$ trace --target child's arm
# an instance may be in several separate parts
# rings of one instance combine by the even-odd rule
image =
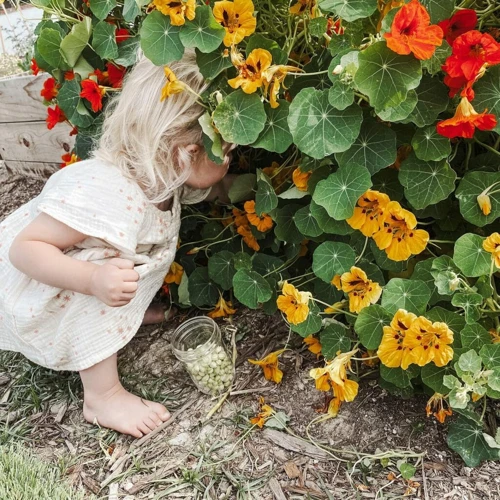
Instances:
[[[108,305],[113,306],[119,306],[127,304],[135,295],[139,274],[133,270],[133,262],[123,259],[113,259],[103,265],[99,265],[89,262],[77,260],[64,254],[62,250],[70,247],[84,240],[87,236],[46,214],[41,212],[14,240],[9,251],[10,262],[19,270],[33,279],[51,286],[58,288],[95,296]]]

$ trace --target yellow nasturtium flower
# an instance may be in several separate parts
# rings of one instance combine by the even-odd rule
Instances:
[[[168,284],[174,283],[178,285],[181,283],[182,277],[184,271],[183,267],[179,264],[175,262],[173,262],[170,267],[169,271],[165,277],[164,282]]]
[[[349,300],[349,308],[350,312],[358,313],[364,308],[377,302],[381,296],[382,290],[381,286],[377,283],[369,279],[364,271],[356,266],[352,266],[349,272],[344,273],[340,276],[335,276],[332,282],[338,289],[343,291],[348,294]]]
[[[500,269],[500,234],[497,232],[493,233],[484,240],[482,245],[484,250],[492,254],[492,258],[494,259],[495,266]]]
[[[352,217],[345,220],[353,229],[360,230],[364,236],[371,237],[383,227],[384,216],[385,210],[390,201],[389,197],[385,194],[374,190],[367,190],[358,200]]]
[[[377,352],[378,357],[385,366],[392,368],[400,367],[406,370],[413,361],[412,355],[410,347],[404,344],[405,337],[413,322],[417,319],[416,315],[403,309],[399,309],[394,316],[389,326],[384,326],[382,340]]]
[[[167,84],[163,87],[161,96],[160,101],[162,101],[174,94],[182,92],[185,88],[183,82],[179,81],[172,70],[168,66],[164,66],[164,73],[167,79]]]
[[[240,87],[245,93],[250,94],[256,92],[263,84],[263,72],[271,66],[272,56],[270,52],[264,49],[253,49],[245,61],[235,46],[231,52],[231,57],[233,64],[237,67],[239,74],[234,78],[227,81],[231,87],[236,89]]]
[[[299,324],[306,320],[309,313],[309,302],[312,297],[311,292],[300,292],[291,284],[285,281],[282,288],[282,294],[277,299],[277,305],[279,310],[285,313],[288,322],[295,325]]]
[[[215,306],[214,310],[206,314],[213,319],[221,317],[226,317],[232,315],[236,313],[236,309],[233,309],[231,301],[225,301],[221,295],[219,300]]]
[[[226,47],[238,44],[247,36],[253,34],[256,28],[256,18],[254,15],[254,6],[251,0],[239,0],[229,1],[225,0],[215,2],[213,9],[214,18],[226,29],[226,34],[223,42]]]
[[[283,376],[283,372],[279,369],[278,364],[278,357],[287,349],[283,349],[276,351],[269,354],[261,360],[248,359],[248,361],[253,364],[260,366],[263,370],[264,375],[266,379],[272,381],[276,383],[280,383]]]
[[[310,17],[314,18],[318,16],[317,0],[298,0],[289,10],[290,14],[297,15],[301,15],[308,12]]]
[[[408,259],[412,255],[420,254],[426,247],[430,237],[426,230],[416,229],[417,221],[414,215],[407,210],[403,209],[399,203],[395,201],[391,201],[386,207],[386,211],[381,229],[372,236],[378,248],[385,251],[390,260],[401,261]]]
[[[304,338],[303,341],[308,347],[308,350],[319,357],[320,354],[322,349],[322,346],[318,338],[313,335],[309,335],[309,336]]]
[[[157,9],[163,14],[170,17],[171,24],[175,26],[180,26],[185,24],[185,19],[192,20],[195,18],[196,0],[152,0]]]
[[[268,97],[271,108],[276,108],[279,106],[278,97],[281,86],[286,89],[283,83],[289,71],[296,72],[302,72],[303,70],[294,66],[284,65],[273,65],[262,72],[264,88],[264,95]]]

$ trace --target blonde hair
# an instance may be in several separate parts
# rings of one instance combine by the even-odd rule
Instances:
[[[160,102],[161,90],[167,82],[164,72],[163,66],[156,66],[139,50],[138,61],[125,76],[121,92],[117,92],[109,101],[104,112],[102,133],[95,150],[91,153],[91,157],[117,166],[126,176],[135,180],[152,202],[159,203],[169,198],[174,190],[184,184],[190,173],[193,156],[185,147],[190,144],[202,144],[202,130],[197,120],[203,113],[204,108],[196,102],[196,96],[187,90],[171,96]],[[206,84],[197,67],[194,50],[187,50],[182,59],[168,65],[179,80],[187,84],[199,95],[206,88]]]

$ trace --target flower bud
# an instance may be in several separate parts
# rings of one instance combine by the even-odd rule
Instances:
[[[477,201],[484,215],[488,216],[491,212],[491,201],[489,195],[487,195],[484,192],[477,196]]]

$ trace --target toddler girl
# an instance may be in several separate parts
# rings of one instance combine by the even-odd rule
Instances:
[[[0,349],[20,352],[36,363],[55,370],[78,370],[84,386],[83,414],[86,420],[137,437],[147,434],[170,417],[164,405],[142,399],[126,391],[118,380],[116,352],[130,341],[143,321],[151,322],[158,318],[158,310],[145,312],[174,260],[179,232],[181,203],[197,203],[209,197],[222,197],[231,177],[225,177],[230,159],[230,145],[224,144],[225,160],[223,166],[212,163],[203,151],[201,126],[197,122],[204,110],[192,92],[185,91],[161,101],[162,88],[166,83],[164,71],[141,54],[138,62],[125,78],[121,92],[111,99],[106,109],[102,136],[90,159],[71,165],[52,175],[39,196],[20,208],[0,223]],[[177,77],[199,94],[206,87],[191,50],[181,61],[169,65]]]

